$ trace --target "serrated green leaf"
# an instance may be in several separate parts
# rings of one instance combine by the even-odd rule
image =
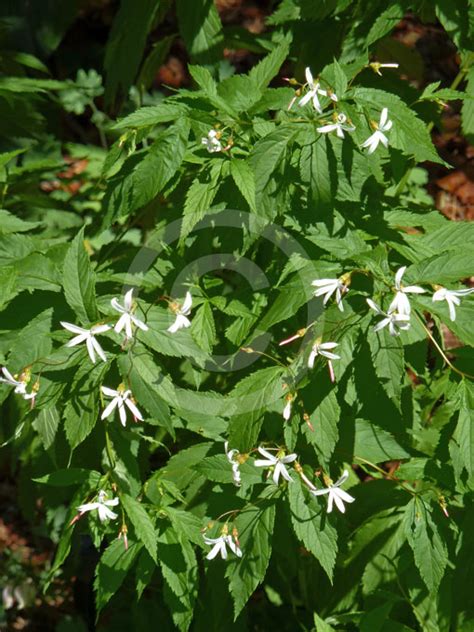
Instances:
[[[235,619],[237,617],[256,588],[264,579],[270,558],[272,537],[275,518],[275,505],[268,501],[257,506],[248,505],[245,511],[240,513],[236,520],[241,548],[245,553],[241,559],[233,558],[228,560],[226,571],[234,604]]]
[[[207,353],[211,353],[213,347],[216,342],[216,332],[213,314],[209,302],[205,301],[198,309],[192,321],[191,330],[191,334],[198,345]]]
[[[391,434],[386,431],[363,419],[356,419],[355,426],[354,455],[365,459],[373,463],[378,463],[398,459],[405,459],[411,456],[402,446],[401,447]]]
[[[220,177],[222,164],[220,160],[212,163],[210,167],[194,180],[186,195],[181,230],[181,238],[188,236],[197,223],[203,218],[209,210],[221,184]]]
[[[60,422],[60,416],[55,405],[40,410],[33,422],[33,426],[40,436],[44,447],[47,450],[53,445]]]
[[[115,539],[108,547],[102,555],[96,569],[94,584],[94,588],[96,592],[96,606],[99,613],[118,590],[126,577],[142,547],[142,543],[132,543],[126,551],[122,539]]]
[[[331,390],[316,407],[310,416],[312,429],[306,424],[304,431],[308,441],[314,445],[315,449],[323,463],[328,464],[337,442],[339,435],[338,422],[339,424],[340,408],[334,390]]]
[[[292,525],[296,535],[307,549],[315,556],[332,582],[335,563],[338,549],[336,529],[330,524],[324,507],[313,498],[306,501],[302,487],[296,480],[288,489]]]
[[[455,431],[453,435],[453,439],[459,447],[459,454],[463,465],[469,477],[472,477],[474,473],[474,389],[471,383],[464,380],[460,385],[459,389],[460,399],[460,409],[459,416]]]
[[[441,539],[436,526],[424,501],[414,497],[407,506],[404,520],[407,538],[414,555],[415,563],[426,586],[430,592],[435,592],[438,588],[445,571],[448,560],[446,547]]]
[[[88,324],[97,320],[98,316],[95,295],[95,278],[88,255],[84,246],[84,228],[82,228],[73,240],[64,260],[63,277],[63,284],[66,299],[69,305],[80,321],[84,324]]]
[[[395,403],[399,408],[400,404],[401,392],[404,380],[404,349],[400,339],[390,335],[386,328],[385,328],[376,333],[372,326],[368,331],[367,337],[371,352],[371,356],[376,374],[387,394]]]
[[[236,185],[252,211],[256,212],[256,188],[254,174],[248,162],[242,159],[233,159],[230,164],[230,171]]]
[[[144,545],[153,560],[157,563],[157,535],[152,521],[147,512],[141,503],[132,497],[125,494],[120,494],[120,501],[130,521],[134,528],[136,536]]]

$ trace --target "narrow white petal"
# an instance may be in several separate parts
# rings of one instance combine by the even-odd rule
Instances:
[[[218,554],[221,548],[222,544],[220,538],[219,541],[215,543],[215,544],[211,550],[206,557],[207,560],[211,560],[215,558]]]
[[[332,342],[324,342],[326,343],[322,343],[319,345],[320,349],[324,349],[322,350],[329,349],[333,349],[338,346],[338,343]]]
[[[312,87],[314,83],[314,81],[312,73],[310,69],[310,67],[306,67],[305,70],[305,75],[306,81],[308,84],[308,85]]]
[[[118,404],[118,408],[120,420],[123,426],[124,426],[125,428],[127,419],[126,410],[122,399],[117,400]]]
[[[133,338],[132,323],[130,314],[126,314],[125,327],[126,337],[129,339]]]
[[[126,310],[126,311],[130,312],[133,302],[133,288],[132,288],[125,294],[124,301],[124,306]]]
[[[329,124],[321,127],[318,127],[317,130],[320,133],[329,133],[337,129],[338,129],[339,126],[335,124]]]
[[[400,289],[401,285],[401,280],[406,270],[406,266],[402,266],[396,273],[395,278],[395,285],[398,291]]]
[[[92,362],[95,364],[96,360],[92,336],[89,336],[86,340],[86,344],[88,353]]]
[[[327,494],[331,491],[330,488],[326,488],[322,489],[313,489],[309,492],[315,496],[323,495]]]
[[[116,397],[119,395],[118,391],[105,386],[102,386],[101,389],[104,394],[110,397]]]
[[[82,334],[80,334],[76,336],[70,340],[66,343],[66,347],[70,348],[82,343],[90,337],[88,332]]]
[[[336,482],[333,486],[335,487],[339,487],[340,486],[348,479],[349,475],[349,474],[348,470],[344,470],[341,476]]]
[[[456,320],[456,311],[454,303],[448,296],[446,299],[448,304],[450,318],[452,322]]]
[[[256,461],[255,459],[254,465],[257,467],[270,467],[274,465],[275,465],[275,461],[265,460],[261,459],[257,459]]]
[[[333,490],[332,491],[332,497],[337,507],[341,513],[345,513],[345,507],[343,501],[340,497],[339,492],[341,490],[335,489]]]
[[[385,124],[387,120],[388,116],[388,108],[384,107],[382,110],[379,123],[379,127],[383,127]]]
[[[89,503],[83,504],[77,507],[77,510],[82,513],[83,513],[94,510],[99,508],[100,504],[96,502],[92,502],[94,503]]]
[[[258,452],[263,456],[274,464],[276,463],[278,459],[272,454],[268,451],[266,450],[262,447],[258,447]]]
[[[310,101],[312,97],[312,93],[311,92],[307,92],[298,102],[298,105],[302,107],[306,105]]]
[[[419,286],[407,286],[405,287],[404,288],[404,292],[412,293],[421,294],[426,292],[427,291]]]
[[[98,342],[95,338],[96,337],[91,337],[92,344],[95,350],[101,359],[105,362],[106,362],[106,357],[104,352],[102,348]]]
[[[180,311],[184,315],[188,315],[191,309],[192,305],[192,296],[190,292],[186,292],[186,293],[184,301]]]
[[[349,503],[355,502],[355,498],[353,497],[345,491],[341,489],[337,489],[333,491],[336,495],[340,497],[342,501]]]
[[[380,321],[374,327],[374,332],[378,332],[379,331],[388,325],[391,325],[392,323],[391,319],[392,318],[389,317],[385,318]]]
[[[289,482],[293,482],[293,480],[290,474],[283,464],[279,464],[281,465],[281,469],[280,471],[283,478]]]
[[[108,417],[114,410],[118,403],[119,399],[117,397],[112,400],[111,400],[102,413],[101,418],[102,420]]]
[[[379,314],[383,314],[382,310],[380,308],[372,299],[369,298],[365,300],[368,303],[369,307],[375,311]]]
[[[108,506],[117,506],[119,503],[119,498],[111,498],[113,499],[103,501],[105,502],[103,503]]]
[[[294,462],[297,458],[297,454],[290,454],[281,458],[280,461],[283,463],[289,463]]]
[[[314,366],[315,359],[317,356],[318,355],[316,351],[313,349],[310,354],[308,360],[308,368],[311,368],[311,370]]]
[[[128,398],[124,400],[127,407],[128,407],[136,419],[143,421],[143,417],[137,407],[132,400]]]
[[[280,474],[283,474],[284,477],[283,470],[285,469],[283,465],[279,462],[275,465],[272,478],[275,485],[278,485]]]
[[[144,331],[148,331],[149,329],[147,325],[136,317],[132,315],[131,318],[134,324],[139,328]]]
[[[73,324],[67,322],[59,321],[62,326],[62,327],[73,333],[85,334],[89,334],[88,330]]]
[[[114,299],[111,299],[111,306],[117,311],[121,313],[123,313],[126,311],[122,305],[120,304],[116,298],[112,298]]]
[[[90,331],[91,334],[94,335],[100,334],[105,332],[111,329],[111,326],[104,324],[102,325],[97,325],[92,327]]]
[[[126,323],[128,319],[128,315],[127,313],[123,313],[120,317],[115,326],[114,327],[115,333],[119,334],[126,325]]]
[[[327,513],[331,513],[333,508],[334,496],[334,494],[332,489],[329,489],[328,502]]]
[[[331,360],[336,360],[340,359],[340,356],[331,352],[322,350],[321,349],[320,354],[323,356]]]

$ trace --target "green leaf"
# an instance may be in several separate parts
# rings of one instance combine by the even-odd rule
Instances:
[[[113,103],[118,94],[125,97],[137,74],[146,44],[147,35],[151,28],[160,3],[155,0],[141,0],[137,3],[133,0],[121,0],[120,7],[114,19],[105,51],[104,67],[106,72],[106,100],[108,104]]]
[[[233,557],[227,561],[226,576],[229,580],[231,594],[234,602],[235,619],[239,615],[249,598],[264,578],[266,573],[271,554],[271,544],[275,518],[275,505],[266,500],[265,504],[255,505],[247,505],[246,509],[237,516],[236,521],[241,547],[245,553],[241,559]]]
[[[322,462],[328,465],[339,436],[338,424],[340,415],[340,409],[334,389],[328,393],[316,407],[310,416],[313,430],[306,424],[304,430],[306,436],[309,442],[313,444],[318,455]]]
[[[452,440],[456,442],[459,448],[459,453],[462,464],[471,479],[474,473],[474,388],[470,382],[463,380],[459,386],[460,404],[460,410],[457,424]]]
[[[33,422],[33,426],[40,436],[44,447],[47,450],[53,445],[60,422],[60,416],[55,405],[40,410],[37,415],[35,420]]]
[[[410,457],[410,454],[402,447],[398,443],[390,433],[363,419],[356,419],[355,423],[356,427],[353,453],[357,456],[365,459],[373,463],[384,462],[397,459],[405,459]]]
[[[229,423],[229,440],[231,445],[243,452],[250,451],[258,437],[264,411],[269,406],[282,397],[282,380],[285,368],[272,366],[254,372],[241,380],[227,396],[227,400],[230,414],[234,415]]]
[[[473,261],[474,253],[474,249],[470,248],[468,244],[464,252],[457,252],[451,251],[436,255],[417,264],[409,268],[409,274],[412,278],[416,278],[420,283],[425,283],[448,284],[470,276],[474,273],[474,266]]]
[[[307,503],[301,484],[296,481],[288,486],[288,491],[292,525],[296,535],[307,549],[314,555],[332,582],[338,548],[337,539],[337,531],[330,523],[328,519],[325,506],[312,497]]]
[[[376,333],[371,326],[368,331],[367,336],[371,352],[371,357],[376,374],[388,396],[393,400],[399,408],[405,370],[404,363],[404,350],[402,342],[398,338],[391,336],[386,328],[385,328]]]
[[[0,234],[8,234],[22,232],[26,232],[34,229],[41,225],[41,222],[33,222],[25,221],[13,215],[5,210],[0,210]]]
[[[186,195],[181,230],[181,238],[188,236],[197,223],[204,217],[209,210],[221,184],[220,178],[222,162],[219,160],[213,162],[208,170],[207,169],[196,178],[194,180]]]
[[[207,479],[211,481],[232,484],[234,484],[232,473],[232,468],[225,454],[220,454],[204,458],[193,467],[199,472],[207,477]],[[248,463],[244,463],[239,468],[244,484],[256,484],[262,482],[261,472],[256,468]]]
[[[164,597],[169,607],[175,624],[181,632],[187,632],[193,617],[193,611],[197,595],[198,581],[198,568],[194,551],[188,540],[181,536],[169,525],[160,531],[157,542],[159,563],[165,580]]]
[[[436,525],[433,521],[425,502],[417,497],[414,497],[407,506],[404,520],[407,538],[414,555],[415,563],[425,584],[430,592],[435,592],[438,588],[445,571],[448,560],[446,547],[439,535]]]
[[[257,195],[264,189],[283,157],[291,140],[295,135],[297,130],[291,125],[281,125],[277,129],[261,139],[256,143],[252,151],[250,160],[254,171],[257,188]]]
[[[84,228],[82,228],[73,240],[64,260],[63,279],[64,290],[66,299],[69,305],[80,321],[84,324],[88,324],[97,320],[98,316],[95,294],[95,279],[87,252],[84,245]]]
[[[218,61],[222,58],[223,37],[221,21],[213,0],[194,0],[190,3],[186,0],[177,0],[177,12],[180,32],[186,45],[187,51],[192,60],[200,64],[206,64]]]
[[[308,203],[317,213],[320,208],[331,203],[334,198],[334,192],[337,187],[335,165],[330,163],[330,156],[332,156],[332,152],[329,140],[325,135],[318,135],[318,139],[314,142],[302,148],[300,159],[300,171],[302,179],[309,187]]]
[[[249,77],[255,86],[255,90],[261,90],[269,84],[272,79],[276,76],[280,68],[288,56],[289,50],[289,39],[288,37],[280,44],[268,55],[250,70]]]
[[[153,523],[145,509],[141,503],[132,497],[125,494],[120,494],[120,501],[128,517],[134,528],[136,536],[144,545],[153,560],[157,563],[157,543],[156,532]]]
[[[193,79],[203,91],[207,95],[213,97],[217,96],[217,85],[212,76],[210,72],[207,68],[200,66],[188,64],[188,69]]]
[[[474,139],[474,100],[470,99],[466,99],[462,106],[462,130],[466,137],[471,141]],[[470,95],[474,95],[474,65],[469,70],[466,76],[467,82],[466,89],[466,93]]]
[[[75,449],[92,431],[97,421],[99,412],[99,391],[105,374],[108,368],[107,364],[93,366],[92,371],[88,366],[86,374],[82,368],[78,372],[71,386],[71,392],[65,406],[64,413],[64,427],[67,439],[71,449]]]
[[[163,123],[167,123],[178,119],[186,113],[188,108],[180,103],[170,103],[164,102],[156,105],[143,107],[130,114],[113,125],[115,130],[132,129],[138,129],[148,127],[152,127]]]
[[[10,370],[15,372],[31,365],[36,361],[48,356],[52,348],[51,333],[51,324],[53,311],[51,307],[30,320],[27,326],[20,330],[10,348]]]
[[[158,135],[149,149],[137,153],[128,158],[120,172],[110,180],[109,187],[106,196],[108,211],[103,221],[105,227],[117,217],[125,217],[152,201],[163,189],[176,172],[181,164],[186,149],[190,126],[189,121],[183,117],[179,117],[175,124],[169,127]]]
[[[101,477],[100,473],[93,470],[78,468],[71,468],[67,469],[59,470],[41,477],[33,479],[35,482],[55,487],[64,487],[80,485],[87,482],[90,487],[96,486],[99,482]]]
[[[102,610],[114,594],[118,591],[142,547],[140,543],[134,543],[126,550],[122,539],[115,539],[108,547],[102,555],[96,569],[94,587],[96,594],[96,606],[99,613]]]
[[[231,174],[237,187],[253,212],[257,212],[256,205],[256,188],[254,174],[248,162],[241,158],[231,160],[230,167]]]
[[[215,325],[212,310],[208,301],[207,301],[198,308],[192,322],[191,329],[191,333],[196,343],[206,352],[210,354],[217,339]]]

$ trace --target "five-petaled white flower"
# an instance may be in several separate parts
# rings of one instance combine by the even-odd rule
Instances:
[[[96,502],[86,503],[77,507],[77,510],[82,514],[89,511],[97,510],[100,521],[104,521],[107,519],[115,519],[119,516],[108,508],[119,504],[119,498],[113,498],[109,500],[105,500],[107,495],[104,490],[100,490],[98,497]]]
[[[131,339],[133,335],[132,328],[132,323],[137,327],[144,331],[148,331],[148,326],[136,317],[133,313],[135,306],[133,300],[133,287],[125,294],[123,307],[116,298],[111,299],[111,304],[114,309],[121,314],[121,315],[114,327],[115,332],[119,333],[125,328],[126,339]]]
[[[96,361],[96,353],[105,363],[106,359],[105,353],[94,336],[108,331],[111,327],[105,324],[92,326],[90,329],[85,329],[73,324],[61,321],[61,324],[64,328],[73,333],[78,334],[65,345],[68,347],[73,347],[85,341],[88,353],[91,360],[94,364]]]
[[[227,545],[237,557],[242,557],[242,552],[238,544],[234,541],[233,537],[227,534],[224,534],[217,538],[210,538],[204,535],[204,540],[207,545],[213,546],[213,547],[206,557],[207,560],[212,560],[220,553],[222,559],[227,559]]]
[[[401,330],[408,330],[410,327],[410,316],[406,314],[402,314],[392,310],[385,312],[373,301],[370,299],[366,299],[369,306],[378,314],[384,316],[382,320],[378,322],[374,329],[377,332],[388,325],[390,335],[395,336],[399,335]]]
[[[333,508],[334,502],[341,513],[345,513],[345,509],[344,502],[351,503],[356,499],[341,489],[339,488],[347,479],[349,475],[348,471],[344,470],[343,474],[334,484],[330,483],[326,489],[309,489],[310,493],[316,496],[328,494],[328,502],[327,513],[331,513]]]
[[[298,105],[303,106],[307,104],[311,100],[316,111],[321,114],[322,110],[318,97],[318,95],[324,96],[329,96],[333,101],[337,102],[337,96],[331,92],[328,95],[328,91],[320,88],[320,83],[314,80],[310,68],[307,66],[305,70],[306,84],[308,88],[308,92],[299,100]]]
[[[406,270],[406,266],[402,266],[397,272],[395,276],[395,286],[396,294],[389,307],[388,313],[397,312],[400,314],[410,315],[411,309],[410,303],[407,294],[412,293],[420,294],[425,293],[424,289],[418,286],[406,286],[402,285],[401,280]]]
[[[176,314],[176,318],[174,322],[167,330],[170,333],[174,333],[182,328],[186,328],[190,327],[191,323],[187,316],[190,314],[192,305],[192,296],[190,292],[186,292],[184,301],[182,305],[176,302],[170,303],[170,309]]]
[[[441,301],[445,300],[447,302],[451,321],[455,321],[456,317],[456,311],[455,306],[460,306],[460,297],[468,295],[473,292],[474,292],[474,288],[469,288],[458,290],[449,290],[443,287],[438,287],[438,288],[433,295],[432,301]]]
[[[323,343],[319,340],[313,344],[311,352],[308,359],[308,367],[313,369],[314,365],[315,358],[319,355],[323,356],[329,359],[329,361],[333,360],[340,359],[340,356],[328,350],[333,349],[338,346],[338,343],[333,342],[329,342]]]
[[[234,483],[237,487],[241,485],[241,477],[239,469],[240,465],[239,461],[234,458],[240,452],[236,449],[228,450],[228,442],[226,441],[224,446],[226,455],[228,461],[232,467],[232,475]]]
[[[100,388],[105,396],[113,398],[106,407],[101,415],[101,419],[105,419],[112,414],[116,407],[118,407],[120,420],[123,426],[126,426],[127,415],[125,407],[126,405],[134,416],[135,421],[138,420],[143,421],[142,415],[135,404],[130,390],[126,389],[122,383],[116,390],[103,386]]]
[[[336,303],[340,311],[344,311],[342,300],[342,294],[348,291],[348,287],[340,278],[334,279],[329,279],[320,279],[312,281],[312,285],[317,288],[314,292],[315,298],[324,295],[323,305],[325,305],[334,292],[336,296]]]
[[[278,485],[280,475],[289,482],[293,481],[285,466],[285,464],[291,463],[297,459],[297,455],[293,454],[285,455],[283,451],[279,450],[275,456],[260,446],[257,451],[266,459],[258,459],[254,462],[256,467],[274,467],[273,476],[273,482]]]
[[[209,153],[214,153],[222,151],[222,145],[219,139],[220,137],[220,133],[212,128],[206,137],[201,138],[201,144],[203,144],[206,148]]]
[[[379,143],[381,143],[386,147],[388,147],[388,138],[383,134],[392,128],[393,122],[388,119],[388,109],[383,107],[380,117],[379,123],[372,122],[375,128],[375,132],[362,144],[362,148],[368,148],[368,154],[372,154],[376,149]]]
[[[334,130],[339,138],[345,138],[344,131],[351,132],[355,130],[355,126],[351,125],[347,123],[347,116],[343,113],[339,113],[336,117],[334,123],[325,125],[317,128],[318,133],[332,133]]]

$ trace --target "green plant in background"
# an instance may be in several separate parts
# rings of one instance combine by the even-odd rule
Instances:
[[[472,134],[472,6],[438,0],[432,3],[283,0],[266,19],[267,31],[252,38],[246,30],[222,25],[215,4],[206,0],[167,2],[121,0],[97,72],[85,55],[62,81],[44,78],[48,68],[29,53],[13,53],[7,39],[0,93],[2,205],[0,213],[1,441],[11,469],[18,472],[22,514],[59,540],[43,589],[78,571],[87,541],[98,556],[93,575],[98,630],[143,629],[159,620],[164,630],[197,630],[471,630],[473,618],[469,583],[472,540],[474,295],[464,281],[474,275],[473,224],[449,221],[432,207],[424,162],[445,166],[429,136],[445,101],[461,101],[464,134]],[[388,35],[409,10],[426,22],[438,19],[458,50],[461,68],[450,89],[434,82],[420,90],[406,79],[406,59]],[[190,85],[165,93],[151,92],[154,74],[178,40],[186,47]],[[38,28],[37,49],[47,59],[76,17],[73,7],[58,14],[28,17]],[[259,56],[248,72],[231,72],[221,63],[224,49],[241,47]],[[178,31],[170,33],[169,15],[176,15]],[[456,346],[447,345],[449,331],[456,337]]]

